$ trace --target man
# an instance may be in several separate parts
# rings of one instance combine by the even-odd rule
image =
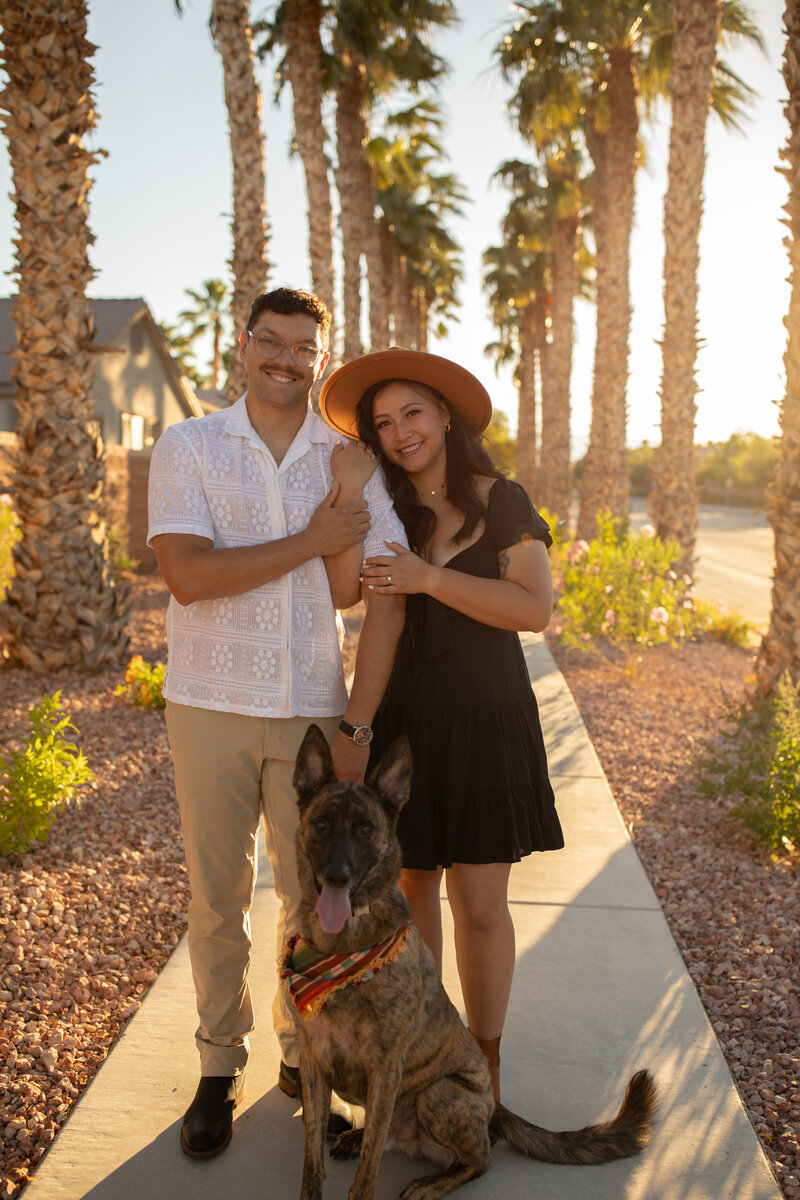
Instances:
[[[231,408],[167,428],[154,450],[150,474],[150,543],[172,595],[167,615],[168,662],[164,691],[191,892],[189,942],[199,1016],[200,1085],[182,1123],[181,1146],[188,1155],[206,1158],[223,1150],[231,1138],[233,1108],[240,1097],[253,1020],[248,983],[251,905],[255,880],[257,833],[262,812],[275,887],[281,902],[278,954],[294,930],[300,898],[294,847],[297,811],[292,779],[295,757],[310,720],[326,732],[340,777],[363,778],[369,752],[370,724],[388,678],[403,618],[402,600],[369,594],[350,700],[344,685],[337,612],[359,600],[362,556],[385,551],[384,540],[406,541],[379,472],[357,455],[309,407],[310,390],[327,365],[330,316],[322,300],[310,293],[281,288],[256,298],[238,349],[247,371],[248,391]],[[280,988],[272,1010],[281,1050],[280,1087],[290,1095],[299,1095],[298,1050],[291,1016]],[[333,483],[330,458],[335,454],[353,458],[346,484]]]

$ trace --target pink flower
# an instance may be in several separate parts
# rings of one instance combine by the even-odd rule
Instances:
[[[654,538],[656,534],[656,529],[651,523],[646,523],[641,526],[640,531],[640,536],[650,539]]]
[[[641,570],[644,565],[643,561],[637,558],[633,560],[631,560],[630,566],[635,570]]]
[[[607,585],[606,585],[604,590],[607,595],[611,594],[614,590],[613,586],[609,584]]]
[[[610,609],[605,612],[604,622],[607,626],[612,627],[616,624],[616,616],[614,610]]]
[[[663,606],[657,606],[652,609],[649,615],[650,619],[663,626],[668,620],[668,614],[666,610]]]
[[[573,543],[566,555],[568,562],[575,564],[589,551],[589,545],[585,540],[581,539]]]

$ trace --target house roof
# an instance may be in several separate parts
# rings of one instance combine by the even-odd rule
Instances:
[[[91,305],[96,324],[95,343],[99,346],[109,346],[118,333],[135,320],[143,316],[152,333],[174,387],[188,415],[203,416],[203,409],[187,380],[181,374],[169,351],[169,346],[143,297],[128,298],[91,298]],[[0,385],[11,385],[11,371],[15,362],[10,352],[17,345],[16,328],[11,316],[13,297],[0,297]]]

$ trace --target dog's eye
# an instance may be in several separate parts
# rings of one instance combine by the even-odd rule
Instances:
[[[314,822],[315,827],[318,832],[323,833],[327,830],[328,826],[328,821],[324,818],[317,818]]]
[[[373,831],[373,825],[365,821],[360,827],[359,831],[362,836],[369,836]]]

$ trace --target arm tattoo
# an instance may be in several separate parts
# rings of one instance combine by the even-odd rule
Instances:
[[[499,570],[499,578],[504,581],[507,577],[508,569],[510,561],[509,555],[506,551],[502,551],[498,556]]]

